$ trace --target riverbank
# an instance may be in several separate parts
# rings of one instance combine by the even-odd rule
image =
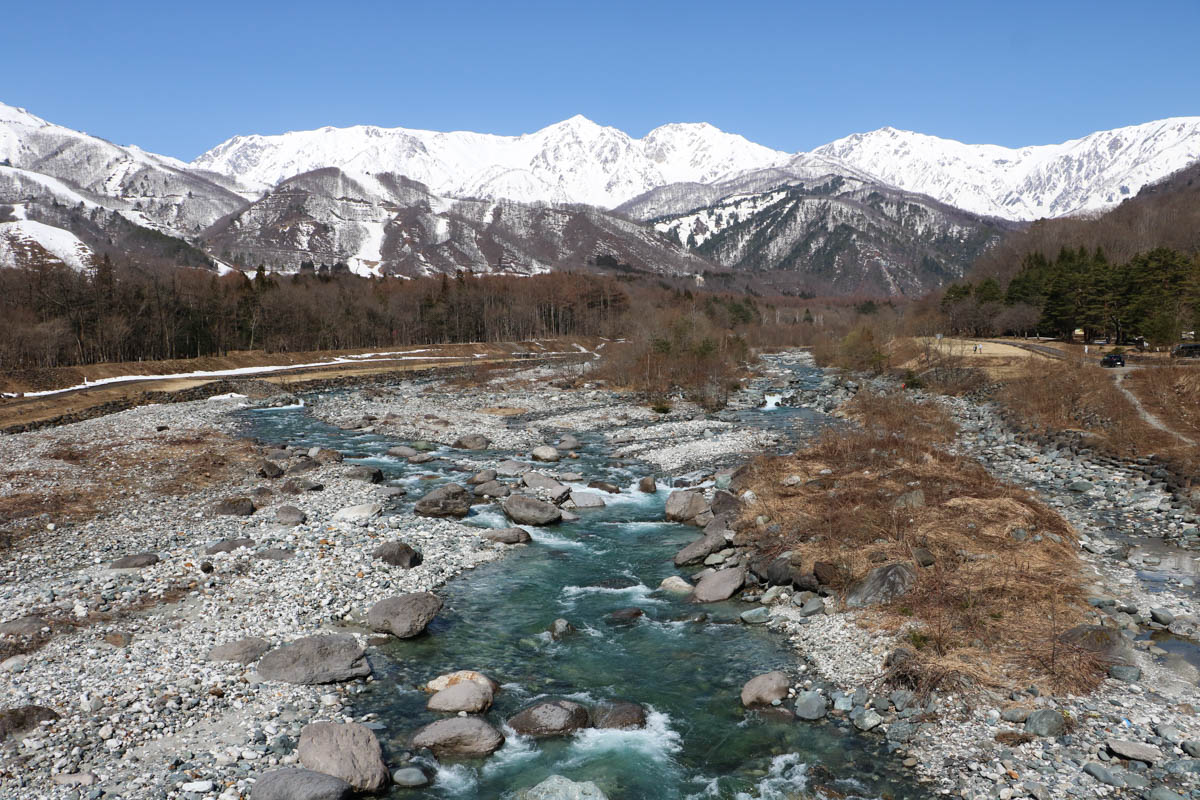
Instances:
[[[1004,692],[980,686],[976,691],[937,695],[937,715],[903,714],[886,682],[889,656],[912,644],[870,619],[870,611],[840,610],[829,616],[806,617],[794,606],[781,606],[773,614],[818,675],[794,686],[796,694],[814,686],[824,689],[834,709],[851,715],[878,710],[873,722],[908,764],[941,791],[963,797],[1040,797],[1143,796],[1166,800],[1196,791],[1200,728],[1194,710],[1198,702],[1194,561],[1186,553],[1196,545],[1195,511],[1171,493],[1170,477],[1150,462],[1122,464],[1106,457],[1026,438],[1008,428],[996,409],[970,401],[909,392],[908,397],[948,412],[960,431],[949,449],[977,460],[996,476],[1060,513],[1077,530],[1081,577],[1088,609],[1085,622],[1106,633],[1097,636],[1109,675],[1094,692],[1079,695],[1017,685]],[[887,394],[899,388],[886,380],[847,382],[830,374],[822,386],[796,397],[795,402],[827,409],[844,404],[861,389]],[[1032,528],[1013,534],[1023,540],[1045,532]]]
[[[93,519],[75,524],[49,513],[40,532],[23,536],[5,553],[0,604],[6,708],[38,707],[32,730],[7,713],[0,759],[0,795],[7,797],[100,797],[100,791],[125,797],[247,796],[253,775],[270,766],[296,762],[294,747],[302,726],[314,718],[336,718],[363,685],[309,686],[264,681],[251,666],[211,658],[216,646],[256,636],[272,647],[314,633],[340,630],[380,596],[433,589],[460,572],[498,557],[502,547],[478,537],[478,530],[449,521],[384,512],[390,489],[357,478],[351,464],[306,462],[301,452],[247,452],[227,411],[240,404],[237,397],[137,409],[73,425],[3,438],[6,468],[26,481],[25,489],[67,493],[104,467],[95,452],[120,440],[143,442],[142,454],[153,452],[164,436],[188,439],[195,451],[217,459],[236,451],[212,484],[181,493],[131,485]],[[401,537],[424,555],[424,562],[406,570],[373,557],[381,542]],[[243,497],[254,503],[252,515],[218,513],[217,503]],[[115,486],[132,483],[124,460],[103,476]],[[85,441],[93,449],[73,462],[61,461],[62,449]],[[348,520],[337,519],[340,510],[365,504],[375,508]],[[260,475],[265,460],[286,472],[270,479]],[[187,784],[208,786],[207,791],[180,794]],[[365,645],[368,637],[355,626],[350,633]],[[118,559],[141,555],[125,568]],[[288,491],[303,480],[299,495]]]

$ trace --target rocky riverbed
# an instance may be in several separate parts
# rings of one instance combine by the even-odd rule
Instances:
[[[477,526],[412,514],[401,495],[422,493],[419,483],[381,484],[371,468],[348,463],[331,450],[240,443],[233,411],[245,403],[235,396],[197,402],[144,407],[68,426],[3,437],[6,496],[53,498],[82,486],[113,486],[86,521],[62,520],[49,500],[36,531],[19,539],[0,567],[0,673],[7,711],[0,721],[0,796],[18,798],[283,797],[314,774],[296,770],[305,746],[333,749],[379,724],[356,711],[356,698],[371,689],[372,625],[367,612],[380,598],[428,593],[461,572],[499,558],[508,547]],[[876,736],[936,792],[969,798],[1143,796],[1163,800],[1200,793],[1200,743],[1192,640],[1197,624],[1189,547],[1199,541],[1192,509],[1171,493],[1153,464],[1122,464],[1020,438],[992,409],[966,400],[928,397],[949,409],[963,430],[956,444],[1005,479],[1039,493],[1079,529],[1085,562],[1094,572],[1095,621],[1122,633],[1130,659],[1088,697],[1049,697],[1032,690],[1002,695],[938,696],[921,702],[876,683],[895,642],[865,628],[828,593],[778,586],[752,568],[752,554],[733,545],[733,532],[706,527],[699,550],[661,590],[741,598],[740,621],[774,628],[796,646],[798,662],[765,682],[767,702],[794,712],[798,725],[833,724]],[[713,415],[681,400],[661,414],[597,385],[571,387],[540,369],[474,388],[423,379],[305,398],[313,415],[344,428],[410,443],[389,457],[494,480],[506,491],[530,468],[548,475],[523,489],[546,500],[574,481],[573,437],[599,431],[611,459],[636,459],[657,471],[660,480],[682,475],[704,498],[669,502],[667,511],[703,527],[728,504],[754,503],[726,492],[734,467],[756,451],[782,446],[789,432],[747,423],[741,413],[778,400],[832,412],[865,382],[794,375],[810,363],[804,353],[771,358],[726,411]],[[156,482],[153,455],[168,444],[193,454],[215,451],[229,457],[189,462],[209,480]],[[296,652],[282,646],[316,635],[322,638],[322,660],[266,669]],[[278,677],[296,669],[342,670],[333,683],[298,684]],[[602,796],[556,776],[538,797]],[[419,765],[391,764],[397,781],[428,781]],[[556,497],[568,515],[591,500],[578,489]],[[518,451],[520,462],[498,460],[489,450]],[[556,445],[540,464],[534,448]]]

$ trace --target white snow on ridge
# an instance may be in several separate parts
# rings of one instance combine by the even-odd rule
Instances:
[[[0,267],[23,266],[38,255],[37,246],[73,269],[83,272],[92,269],[94,252],[73,234],[63,229],[27,219],[19,219],[15,221],[0,223]]]
[[[198,157],[191,166],[226,174],[248,184],[271,185],[299,173],[330,165],[358,173],[395,172],[426,184],[434,193],[451,197],[506,198],[527,202],[583,203],[611,208],[651,190],[673,184],[710,184],[785,168],[793,172],[820,172],[873,181],[920,193],[973,213],[1023,220],[1108,209],[1148,184],[1200,159],[1200,117],[1181,117],[1099,132],[1059,144],[1017,148],[969,144],[891,128],[845,137],[806,153],[791,155],[763,147],[704,123],[666,124],[637,139],[579,116],[529,134],[514,136],[362,126],[235,137]]]
[[[1200,159],[1200,117],[1179,117],[1094,133],[1059,144],[1011,148],[994,145],[976,145],[890,128],[849,136],[818,148],[814,153],[843,160],[887,183],[929,196],[963,210],[1010,219],[1054,217],[1107,209],[1136,194],[1143,187]]]
[[[525,201],[579,202],[610,208],[651,188],[678,181],[710,182],[731,174],[785,163],[791,155],[758,145],[704,123],[664,125],[640,140],[577,116],[530,134],[506,136],[468,132],[444,132],[364,126],[236,137],[199,156],[191,166],[227,174],[247,183],[273,184],[297,174],[332,165],[353,172],[394,172],[426,184],[435,193],[459,197],[508,198]]]

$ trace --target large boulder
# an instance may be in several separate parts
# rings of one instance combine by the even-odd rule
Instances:
[[[158,563],[160,559],[157,554],[148,552],[130,555],[122,557],[110,563],[110,567],[114,569],[134,569],[147,567]]]
[[[364,523],[378,516],[382,513],[382,506],[378,504],[368,503],[342,508],[334,514],[333,521],[353,524]]]
[[[1068,630],[1059,636],[1059,640],[1065,643],[1092,652],[1108,662],[1126,665],[1133,663],[1132,647],[1129,642],[1118,629],[1097,625],[1079,625]]]
[[[456,483],[449,483],[435,488],[415,503],[414,512],[419,515],[433,517],[465,517],[470,511],[472,496],[466,489]]]
[[[263,679],[306,685],[325,684],[349,680],[369,675],[371,670],[365,658],[365,650],[352,635],[345,634],[323,634],[299,639],[266,653],[258,663],[258,672]]]
[[[387,450],[387,454],[393,457],[407,459],[418,454],[418,450],[404,445],[392,446]]]
[[[908,592],[916,581],[917,575],[915,566],[909,562],[899,562],[880,566],[872,569],[860,580],[851,587],[845,599],[845,605],[850,608],[859,608],[886,603]]]
[[[794,712],[799,719],[810,721],[819,720],[825,716],[828,708],[827,699],[821,692],[813,690],[799,693],[796,697]]]
[[[531,537],[527,530],[519,527],[511,527],[500,529],[488,529],[483,531],[480,535],[485,539],[502,544],[523,544],[531,542]]]
[[[358,723],[317,722],[306,725],[301,731],[298,748],[299,761],[306,768],[342,779],[360,791],[375,792],[387,785],[390,775],[382,755],[382,749],[373,731]]]
[[[734,519],[740,515],[741,511],[741,501],[734,495],[730,492],[722,489],[718,489],[713,492],[710,507],[711,512],[716,516],[722,516],[728,519]]]
[[[645,728],[647,723],[647,712],[644,706],[638,703],[626,701],[621,701],[600,707],[596,710],[594,723],[593,727],[601,729],[611,729],[628,730]]]
[[[386,598],[374,604],[368,612],[368,625],[372,630],[389,633],[399,638],[411,638],[423,632],[428,625],[442,608],[443,602],[439,596],[426,592],[417,592]]]
[[[490,446],[491,442],[487,437],[481,434],[475,433],[473,434],[465,434],[454,441],[451,446],[458,449],[475,450],[485,450]]]
[[[572,451],[580,449],[582,447],[582,443],[573,435],[568,433],[563,435],[556,444],[556,447],[561,450]]]
[[[238,549],[245,548],[252,548],[255,544],[255,540],[250,538],[232,538],[218,541],[206,549],[206,554],[211,555],[232,552]]]
[[[787,695],[790,683],[786,674],[781,671],[773,671],[753,677],[744,685],[741,691],[741,701],[745,708],[770,705],[776,701],[782,701]]]
[[[552,504],[524,495],[512,495],[504,499],[501,505],[503,510],[510,520],[520,525],[524,524],[533,525],[546,525],[561,521],[562,513],[560,509]]]
[[[498,474],[496,470],[492,469],[485,469],[473,475],[467,479],[466,484],[476,486],[496,481]]]
[[[556,462],[560,460],[560,455],[557,449],[552,446],[546,445],[542,445],[531,450],[531,456],[534,460],[544,462]]]
[[[657,492],[657,487],[655,479],[653,476],[645,476],[638,481],[638,487],[640,492],[652,494]]]
[[[443,674],[429,681],[424,687],[427,692],[436,693],[463,682],[475,682],[486,688],[493,695],[500,691],[500,684],[491,678],[475,670],[459,670],[454,672]]]
[[[251,800],[349,800],[353,792],[353,787],[345,781],[331,775],[300,768],[281,768],[260,775],[251,790]]]
[[[338,451],[327,448],[317,447],[311,447],[307,453],[308,457],[322,464],[337,463],[341,463],[344,459],[343,454]]]
[[[691,523],[699,516],[709,511],[709,506],[702,493],[684,490],[674,490],[668,497],[665,507],[665,516],[668,521]]]
[[[365,481],[372,484],[377,484],[383,482],[384,476],[380,468],[367,465],[356,465],[349,468],[346,472],[346,477],[351,479]]]
[[[697,584],[692,595],[692,601],[698,603],[708,603],[724,601],[730,598],[744,585],[746,577],[745,568],[737,568],[720,570],[704,575]]]
[[[1065,731],[1066,723],[1064,716],[1060,711],[1053,709],[1037,709],[1030,713],[1025,720],[1025,731],[1031,735],[1045,737],[1057,737]]]
[[[1109,739],[1106,743],[1106,747],[1111,754],[1123,759],[1142,762],[1152,765],[1163,759],[1163,752],[1157,747],[1148,743]]]
[[[270,646],[267,640],[257,637],[249,637],[216,646],[209,651],[208,657],[209,661],[226,661],[247,664],[254,662],[269,650]]]
[[[60,715],[54,710],[47,707],[34,705],[27,705],[18,707],[0,710],[0,742],[13,735],[36,728],[42,721],[53,721],[59,719]]]
[[[255,505],[251,499],[247,497],[234,497],[217,502],[213,507],[213,513],[220,515],[243,516],[248,516],[253,514],[256,509]]]
[[[427,708],[432,711],[452,713],[464,712],[469,713],[483,713],[493,704],[493,693],[490,687],[480,682],[466,680],[451,685],[435,693],[427,702]]]
[[[580,782],[574,781],[560,775],[551,775],[536,785],[517,794],[517,800],[609,800],[595,783],[590,781]]]
[[[275,521],[280,524],[288,527],[292,527],[303,524],[307,521],[307,516],[303,511],[296,507],[291,505],[282,505],[276,509],[275,516]]]
[[[589,712],[583,705],[567,700],[545,700],[528,707],[509,718],[508,725],[518,733],[534,737],[565,735],[589,726]]]
[[[422,554],[403,541],[389,541],[381,544],[373,551],[373,557],[382,561],[389,565],[405,568],[412,568],[421,564],[423,559]]]
[[[766,570],[766,582],[772,586],[792,586],[803,591],[816,591],[819,587],[819,583],[813,574],[804,572],[800,567],[793,563],[790,557],[779,557],[770,562]]]
[[[511,493],[510,487],[506,484],[496,480],[492,480],[475,486],[472,490],[472,494],[477,497],[501,498],[506,496]]]
[[[701,562],[708,556],[724,548],[727,544],[723,530],[707,534],[681,549],[674,557],[674,565],[682,566]]]
[[[570,492],[570,501],[576,508],[581,509],[602,508],[606,506],[604,499],[598,494],[593,492],[575,491]]]
[[[499,749],[504,743],[504,736],[496,729],[479,717],[455,717],[436,721],[423,727],[414,733],[410,743],[414,749],[429,748],[437,758],[476,758],[489,755]]]
[[[554,478],[535,471],[530,471],[522,474],[522,482],[529,488],[542,491],[554,502],[560,502],[570,495],[570,489]]]

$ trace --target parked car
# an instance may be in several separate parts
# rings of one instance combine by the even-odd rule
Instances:
[[[1200,358],[1200,342],[1190,342],[1177,345],[1171,352],[1171,357],[1176,358]]]
[[[1107,368],[1124,367],[1125,365],[1125,360],[1122,354],[1110,353],[1104,356],[1100,361],[1100,365]]]

